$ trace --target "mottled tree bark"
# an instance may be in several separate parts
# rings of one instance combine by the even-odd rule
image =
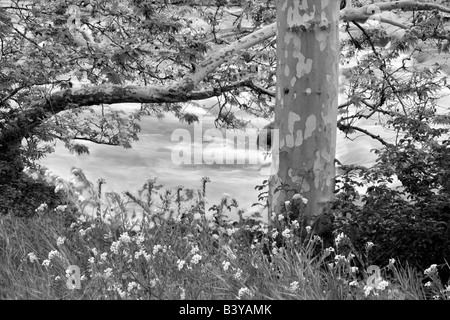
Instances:
[[[331,0],[277,0],[277,78],[275,120],[275,128],[279,129],[279,162],[278,171],[270,177],[269,208],[269,219],[272,212],[279,214],[285,201],[290,200],[294,194],[301,193],[308,201],[306,208],[306,218],[309,225],[311,219],[321,214],[327,201],[332,199],[334,187],[337,112],[338,100],[338,75],[339,53],[338,25],[339,17],[339,1]]]

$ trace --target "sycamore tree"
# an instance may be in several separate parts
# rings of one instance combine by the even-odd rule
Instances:
[[[379,114],[402,120],[393,124],[398,131],[404,130],[405,119],[419,119],[425,113],[429,116],[433,101],[431,93],[444,82],[438,66],[425,73],[405,63],[393,70],[392,62],[402,54],[412,59],[416,53],[432,45],[432,55],[448,51],[448,34],[444,13],[450,12],[445,3],[404,1],[374,3],[370,1],[300,1],[208,0],[152,1],[146,0],[20,1],[1,1],[0,20],[0,185],[5,199],[1,207],[4,213],[29,198],[30,182],[25,180],[22,171],[52,151],[55,141],[62,141],[72,152],[87,153],[88,149],[83,141],[128,147],[138,138],[140,117],[161,116],[169,112],[189,123],[197,121],[198,115],[185,112],[184,104],[216,97],[218,106],[217,125],[229,128],[244,128],[247,124],[232,112],[238,108],[258,117],[275,118],[275,126],[280,132],[280,165],[270,182],[269,207],[277,212],[294,193],[303,193],[308,200],[306,215],[316,217],[333,194],[336,127],[349,134],[356,131],[370,135],[387,147],[393,144],[357,126],[357,120]],[[357,65],[342,74],[346,82],[341,87],[342,101],[338,104],[338,64],[356,58]],[[139,111],[125,113],[113,106],[120,103],[141,103]],[[402,30],[392,34],[392,27]],[[342,37],[338,39],[339,23]]]

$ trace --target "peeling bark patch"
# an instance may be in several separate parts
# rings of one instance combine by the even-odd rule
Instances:
[[[292,87],[294,87],[297,79],[298,78],[294,77],[292,78],[290,83]],[[296,93],[294,93],[294,100],[296,96]]]
[[[297,52],[294,52],[293,56],[299,60],[296,67],[297,77],[297,78],[301,78],[303,75],[308,74],[310,73],[312,68],[313,60],[305,57],[300,51],[295,51]]]
[[[302,145],[303,141],[303,134],[302,130],[297,130],[297,134],[296,138],[295,145],[298,146]]]
[[[305,125],[305,134],[304,138],[305,140],[312,136],[313,131],[316,129],[316,119],[315,115],[310,115],[307,119]]]
[[[290,72],[289,67],[286,63],[284,70],[284,73],[286,77],[288,77]]]
[[[294,126],[295,122],[300,120],[300,115],[299,115],[296,113],[291,111],[289,112],[288,121],[288,133],[286,136],[286,146],[290,148],[292,148],[294,145]]]
[[[314,169],[314,182],[315,188],[319,190],[320,183],[321,177],[323,175],[321,172],[321,161],[320,152],[318,149],[315,154],[316,158],[314,162],[313,171]]]

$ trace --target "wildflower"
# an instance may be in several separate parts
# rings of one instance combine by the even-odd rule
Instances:
[[[346,239],[347,238],[345,234],[342,231],[335,239],[335,243],[337,247],[339,244],[340,243]]]
[[[272,233],[272,238],[276,238],[278,234],[278,231],[277,230],[273,230]]]
[[[320,236],[316,235],[314,235],[312,239],[313,242],[321,242],[322,240]]]
[[[78,217],[78,221],[82,223],[86,222],[86,219],[84,215],[82,215]]]
[[[436,272],[437,270],[437,265],[435,264],[433,264],[423,272],[427,275],[429,275]]]
[[[241,280],[242,278],[242,270],[238,268],[234,276],[235,279],[237,280]]]
[[[131,239],[127,232],[125,232],[121,234],[119,240],[120,241],[123,243],[130,243],[131,241]]]
[[[89,263],[94,264],[94,260],[95,262],[94,257],[90,257],[88,260]]]
[[[392,258],[390,259],[389,260],[389,266],[390,266],[394,265],[396,261],[394,261],[396,260]]]
[[[295,220],[292,222],[292,226],[295,228],[293,229],[298,229],[299,227],[299,222],[296,220]]]
[[[55,281],[57,281],[61,279],[61,277],[59,275],[55,277]]]
[[[353,259],[355,256],[355,255],[350,252],[348,255],[347,259],[348,257],[348,261],[349,260]]]
[[[306,230],[308,234],[309,234],[311,230],[311,226],[306,226]]]
[[[181,270],[186,262],[186,261],[178,259],[177,262],[178,266],[178,270]]]
[[[86,280],[86,276],[85,275],[81,275],[80,280],[81,281],[82,281]]]
[[[61,255],[57,250],[53,250],[51,251],[50,251],[48,255],[48,259],[51,260],[55,257],[61,257]]]
[[[83,237],[85,236],[86,232],[86,230],[82,229],[80,229],[79,232],[80,236]]]
[[[126,297],[127,295],[127,293],[119,288],[116,289],[119,294],[119,295],[122,299]]]
[[[193,255],[200,251],[198,247],[199,246],[195,246],[191,249],[190,254],[192,254]]]
[[[439,300],[440,298],[440,296],[438,295],[434,295],[433,298],[435,300]]]
[[[55,209],[55,211],[59,212],[63,212],[67,209],[67,205],[58,205]]]
[[[38,261],[38,260],[37,256],[33,253],[29,253],[28,256],[29,259],[31,263],[36,262],[34,261]]]
[[[140,235],[136,237],[135,241],[138,246],[140,246],[142,243],[143,241],[144,243],[145,237],[142,235]]]
[[[107,278],[111,277],[113,269],[112,271],[112,268],[108,268],[104,270],[104,277]]]
[[[358,281],[356,280],[352,281],[348,284],[351,286],[357,287],[358,285]]]
[[[299,282],[297,281],[293,281],[295,282],[290,283],[289,289],[290,291],[294,291],[298,290],[299,286]]]
[[[351,266],[351,271],[352,273],[356,273],[358,271],[358,267],[354,266],[352,268]]]
[[[281,214],[279,214],[278,217],[278,221],[283,221],[284,220],[284,216]]]
[[[384,290],[389,284],[390,283],[384,280],[383,280],[379,282],[376,288],[379,290]]]
[[[291,237],[290,233],[290,229],[286,228],[282,233],[282,236],[287,239]]]
[[[373,288],[372,286],[364,286],[364,293],[366,297],[369,295]]]
[[[423,285],[426,287],[430,287],[431,285],[431,281],[429,281]]]
[[[232,236],[238,229],[236,228],[232,228],[230,229],[226,229],[226,231],[228,235],[228,236]]]
[[[180,299],[183,300],[185,300],[185,289],[181,287],[180,286],[180,291],[181,291],[180,295]]]
[[[365,246],[366,248],[366,250],[370,250],[374,245],[374,243],[372,242],[367,242]]]
[[[271,215],[271,220],[274,221],[275,221],[276,217],[276,213],[274,212],[272,212]]]
[[[191,262],[191,264],[197,264],[202,258],[202,256],[198,254],[196,254],[192,257]]]
[[[333,247],[328,247],[330,248],[326,248],[324,251],[324,255],[327,256],[328,256],[332,253],[330,252],[334,252],[335,251]]]
[[[224,261],[222,262],[223,268],[224,269],[222,270],[227,271],[230,265],[230,262],[226,261]]]
[[[272,250],[272,254],[275,255],[277,255],[279,251],[277,247],[275,245]]]
[[[253,297],[253,293],[246,287],[242,287],[244,288],[239,289],[238,293],[238,297],[237,297],[239,300],[246,296],[251,297],[249,298]]]
[[[155,254],[159,252],[161,249],[162,251],[162,246],[158,244],[159,245],[154,245],[153,248],[153,254]]]
[[[341,262],[345,262],[346,260],[345,256],[338,254],[340,255],[336,255],[335,258],[335,259],[337,263]]]
[[[57,240],[57,244],[58,246],[63,245],[66,239],[66,237],[58,237]]]
[[[106,261],[107,255],[107,253],[105,252],[100,255],[100,259],[103,261]]]
[[[97,257],[98,252],[96,248],[92,248],[91,250],[95,257],[96,255]]]
[[[118,254],[118,250],[120,245],[120,242],[118,241],[116,241],[112,243],[110,249],[113,253]]]
[[[43,212],[48,208],[48,205],[45,203],[43,203],[34,211],[38,213]]]
[[[137,283],[133,281],[129,283],[128,284],[127,291],[130,292],[134,289],[136,288],[138,290],[142,287]]]
[[[42,266],[47,267],[49,267],[50,263],[50,260],[46,259],[45,259],[42,264]]]

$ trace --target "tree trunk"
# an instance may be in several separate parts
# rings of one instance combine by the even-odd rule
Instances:
[[[277,172],[271,175],[269,189],[269,221],[272,213],[280,214],[286,201],[291,200],[294,194],[299,193],[308,201],[303,217],[310,226],[311,219],[321,214],[327,202],[332,199],[334,190],[336,135],[338,96],[338,77],[339,51],[338,26],[339,18],[339,2],[334,0],[277,0],[277,78],[275,120],[275,128],[279,130],[279,162]]]

